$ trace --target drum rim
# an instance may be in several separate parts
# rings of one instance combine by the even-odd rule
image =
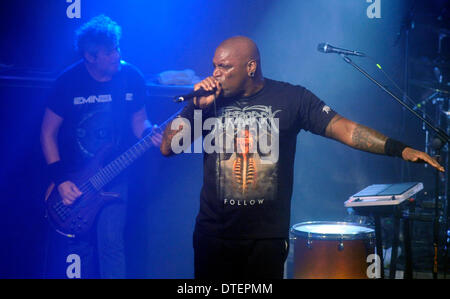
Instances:
[[[294,224],[291,228],[290,232],[295,236],[300,237],[307,237],[308,239],[331,240],[350,240],[373,239],[375,236],[375,232],[373,228],[358,223],[346,222],[324,221],[309,221],[305,222]],[[347,225],[363,227],[367,229],[371,229],[371,232],[364,232],[352,234],[338,234],[326,233],[328,234],[321,233],[303,232],[294,229],[297,227],[305,225],[310,225],[312,224],[330,224]]]

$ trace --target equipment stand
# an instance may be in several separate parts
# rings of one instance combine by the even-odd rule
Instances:
[[[388,94],[400,104],[414,115],[435,132],[436,136],[435,140],[436,147],[436,152],[439,157],[440,155],[440,149],[447,144],[450,139],[446,132],[432,124],[427,120],[407,105],[390,91],[371,76],[365,71],[357,65],[347,56],[343,54],[340,54],[344,60],[346,62],[352,66],[360,72],[371,81]],[[439,172],[436,175],[436,191],[435,208],[434,231],[434,239],[433,243],[434,251],[433,278],[437,278],[438,268],[438,259],[437,261],[438,253],[439,225],[439,215],[438,211],[439,197]],[[446,205],[448,208],[448,198],[446,198]]]

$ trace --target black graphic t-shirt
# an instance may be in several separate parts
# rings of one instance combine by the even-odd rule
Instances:
[[[145,79],[136,68],[122,61],[120,71],[113,76],[112,80],[105,82],[98,82],[91,77],[82,60],[67,69],[56,81],[47,103],[47,107],[64,119],[58,135],[58,143],[61,158],[72,172],[80,170],[101,150],[107,148],[106,163],[128,148],[132,144],[131,115],[143,107],[146,95]]]
[[[196,220],[196,228],[203,233],[225,238],[288,238],[290,216],[290,210],[293,180],[293,171],[296,148],[297,135],[302,129],[320,135],[324,135],[326,127],[336,113],[306,88],[265,78],[265,85],[262,90],[248,98],[230,99],[222,99],[202,113],[203,128],[204,180],[200,198],[200,210]],[[194,125],[195,106],[190,102],[180,115]],[[216,119],[215,123],[207,119]]]

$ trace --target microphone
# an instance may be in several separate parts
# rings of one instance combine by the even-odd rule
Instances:
[[[332,46],[327,43],[320,43],[317,48],[319,52],[326,53],[332,53],[348,55],[352,55],[357,56],[364,57],[367,56],[363,53],[356,51],[348,50],[339,48]]]
[[[198,90],[197,90],[184,95],[176,96],[174,98],[174,102],[180,103],[188,100],[192,100],[195,97],[199,97],[208,96],[213,94],[217,91],[215,89],[210,91],[207,91],[202,88]]]

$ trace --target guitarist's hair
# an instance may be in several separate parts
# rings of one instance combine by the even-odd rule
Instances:
[[[103,14],[93,18],[84,24],[78,29],[76,30],[75,39],[75,48],[83,59],[84,57],[84,53],[87,52],[95,56],[99,46],[104,46],[113,48],[118,47],[122,32],[121,27],[109,17]]]

